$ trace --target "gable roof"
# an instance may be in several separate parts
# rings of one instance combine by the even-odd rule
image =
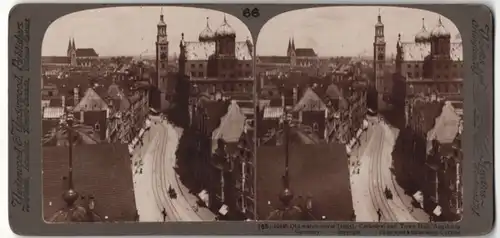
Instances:
[[[94,49],[92,48],[78,48],[80,49],[76,49],[76,56],[79,57],[98,57],[98,55]]]
[[[249,42],[245,41],[243,42],[236,42],[235,45],[235,57],[239,60],[252,60],[253,56],[253,54],[252,50],[253,46]]]
[[[299,101],[295,106],[293,110],[294,111],[317,111],[326,110],[327,108],[325,104],[321,98],[310,88],[307,88],[302,97]]]
[[[298,48],[296,49],[295,50],[295,55],[298,57],[316,57],[317,55],[314,50],[315,49],[309,48]]]
[[[82,145],[73,147],[73,175],[75,190],[82,196],[94,195],[95,199],[95,211],[103,220],[107,216],[109,221],[134,221],[136,212],[135,200],[133,188],[132,172],[130,168],[130,163],[127,144],[114,144],[102,143],[104,144]],[[43,215],[46,220],[54,215],[56,212],[65,207],[65,204],[61,196],[67,189],[64,178],[68,173],[68,148],[64,146],[43,147]],[[82,200],[80,199],[76,202],[81,204]]]
[[[109,109],[108,105],[106,103],[92,88],[88,88],[84,95],[80,101],[75,107],[72,111],[83,111],[96,110],[100,111]]]
[[[430,43],[423,43],[405,42],[401,43],[403,60],[406,61],[424,61],[425,57],[429,55],[431,50],[431,46]],[[450,56],[452,60],[457,61],[463,61],[463,47],[461,42],[455,42],[450,44]]]
[[[215,42],[185,42],[186,58],[186,60],[208,60],[208,59],[211,55],[215,54],[215,46],[216,48]]]
[[[290,57],[286,56],[258,56],[257,59],[257,63],[262,64],[270,63],[271,64],[290,64]]]
[[[451,104],[452,103],[446,102],[443,107],[440,115],[435,119],[435,123],[433,128],[427,133],[427,139],[428,145],[432,145],[431,142],[435,140],[442,144],[448,144],[453,142],[459,133],[460,121],[461,120],[460,116],[456,114],[455,110]]]
[[[66,56],[42,56],[42,64],[70,64],[70,58],[69,58]]]
[[[245,115],[241,112],[240,108],[236,102],[232,101],[228,108],[227,114],[221,118],[221,122],[219,127],[213,131],[212,135],[212,139],[216,141],[216,140],[221,139],[228,143],[238,142],[244,130],[246,119]]]
[[[186,56],[186,60],[201,60],[205,61],[209,59],[210,56],[215,54],[216,44],[215,42],[185,42]],[[241,42],[235,42],[235,57],[239,60],[252,60],[252,47],[245,41]]]

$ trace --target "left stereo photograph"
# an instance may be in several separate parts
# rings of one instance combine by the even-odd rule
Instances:
[[[254,220],[254,159],[253,46],[250,30],[239,19],[223,12],[191,7],[141,7],[137,6],[93,9],[77,12],[61,17],[52,23],[47,30],[42,45],[42,100],[43,218],[48,223],[97,222],[159,222],[182,221]]]

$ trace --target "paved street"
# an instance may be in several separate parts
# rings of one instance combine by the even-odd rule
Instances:
[[[392,157],[391,155],[398,131],[392,128],[383,122],[372,120],[374,122],[368,130],[367,134],[368,140],[361,140],[362,144],[358,151],[354,151],[351,163],[353,162],[359,166],[359,173],[357,173],[357,169],[351,168],[351,187],[355,212],[357,221],[378,221],[377,209],[381,210],[381,221],[405,222],[428,221],[428,218],[423,211],[417,208],[413,209],[411,205],[411,198],[403,193],[403,191],[395,181],[390,169],[392,162]],[[386,186],[393,194],[393,199],[387,199],[384,192]],[[359,163],[355,160],[359,152]]]
[[[197,198],[193,195],[188,193],[188,189],[180,182],[177,175],[174,170],[175,162],[175,153],[180,135],[179,131],[165,121],[160,123],[159,118],[153,118],[154,123],[149,131],[144,136],[144,145],[140,148],[136,149],[133,159],[137,164],[134,169],[135,173],[134,180],[137,208],[139,213],[140,221],[163,221],[162,209],[166,209],[166,221],[192,221],[215,220],[215,215],[205,208],[198,208],[196,204]],[[171,199],[168,194],[168,189],[170,185],[177,193],[177,199]]]

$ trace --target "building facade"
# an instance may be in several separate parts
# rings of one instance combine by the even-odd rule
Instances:
[[[424,19],[422,19],[423,22],[421,30],[415,35],[414,42],[402,42],[400,34],[397,45],[396,66],[396,72],[393,78],[393,103],[401,109],[408,103],[408,98],[420,95],[429,95],[433,94],[444,95],[460,95],[462,91],[463,81],[463,51],[461,39],[459,34],[452,40],[450,33],[445,29],[440,18],[434,30],[427,31]]]

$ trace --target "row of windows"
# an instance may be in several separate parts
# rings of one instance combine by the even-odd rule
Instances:
[[[407,75],[410,78],[414,78],[412,77],[418,78],[422,76],[423,77],[423,73],[422,75],[418,72],[415,72],[414,74],[410,72],[408,72]],[[450,75],[447,74],[443,75],[439,75],[438,73],[435,77],[438,79],[442,79],[441,78],[445,79],[449,79],[450,77]],[[454,78],[458,78],[460,76],[457,72],[453,72],[451,76],[452,79]]]
[[[228,74],[221,74],[221,77],[223,78],[227,78],[244,77],[249,77],[251,76],[251,72],[244,72],[240,71],[235,74],[234,73]],[[197,72],[198,71],[191,71],[190,73],[192,77],[205,77],[205,73],[201,71]]]
[[[242,77],[249,77],[251,76],[251,72],[241,72],[241,71],[237,73],[237,76]],[[221,77],[224,78],[234,78],[235,76],[235,74],[231,73],[233,74],[221,74]]]
[[[412,68],[412,65],[414,68],[418,68],[421,66],[418,64],[413,64],[415,65],[409,64],[407,64],[408,69],[409,68]],[[441,64],[440,63],[436,63],[435,66],[438,70],[439,69],[441,68]],[[449,64],[444,64],[444,68],[446,69],[449,68]],[[453,64],[453,68],[458,68],[458,64]],[[463,68],[463,64],[460,64],[460,67]]]

